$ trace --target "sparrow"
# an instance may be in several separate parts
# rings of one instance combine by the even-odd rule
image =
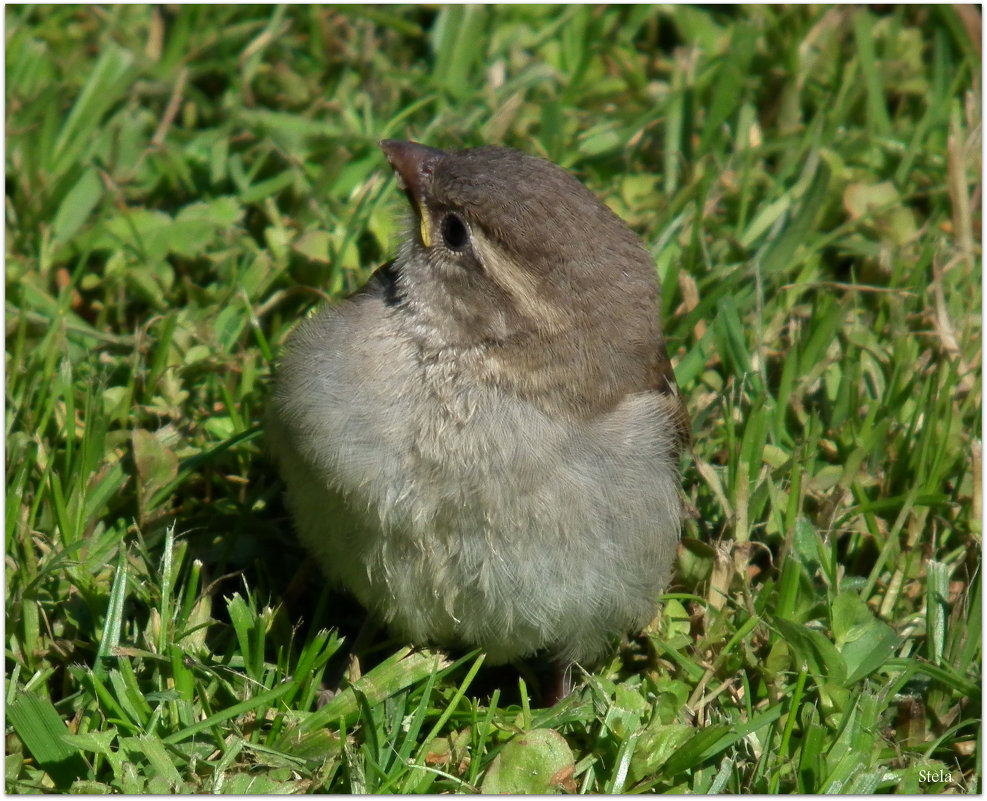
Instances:
[[[484,649],[491,664],[544,653],[561,666],[594,666],[622,633],[639,630],[651,620],[676,558],[683,507],[678,458],[690,439],[690,426],[668,356],[660,318],[660,287],[653,260],[637,236],[569,172],[546,160],[496,145],[449,152],[413,142],[386,140],[379,144],[411,206],[411,223],[392,260],[376,270],[362,290],[306,319],[290,334],[276,370],[266,429],[300,539],[329,580],[351,592],[370,613],[412,644]]]

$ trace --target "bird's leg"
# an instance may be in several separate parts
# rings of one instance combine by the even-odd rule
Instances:
[[[332,698],[338,691],[340,685],[344,680],[351,685],[363,675],[360,660],[360,654],[372,640],[379,628],[378,624],[369,613],[363,610],[363,620],[357,633],[351,640],[347,638],[348,642],[342,655],[344,659],[335,667],[330,669],[321,682],[318,697],[317,707],[320,708]],[[331,663],[335,663],[335,656]]]
[[[568,661],[552,663],[552,676],[550,682],[546,683],[543,699],[544,706],[548,707],[554,705],[568,696],[572,690],[572,676],[573,664]]]
[[[370,613],[365,610],[365,616],[359,630],[350,647],[349,652],[347,678],[350,682],[354,682],[361,677],[360,655],[372,641],[374,637],[380,629],[379,625]]]

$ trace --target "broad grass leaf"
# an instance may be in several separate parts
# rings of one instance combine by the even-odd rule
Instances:
[[[575,792],[576,788],[573,776],[574,762],[572,751],[562,734],[550,729],[535,729],[508,742],[490,765],[480,789],[485,794],[541,794],[564,791]]]
[[[771,623],[777,628],[792,650],[795,658],[818,680],[843,686],[847,676],[846,664],[834,645],[822,632],[812,629],[807,626],[779,618],[774,618]]]

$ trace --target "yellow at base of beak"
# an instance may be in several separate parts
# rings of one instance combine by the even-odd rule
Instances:
[[[420,229],[421,239],[425,247],[428,248],[431,246],[431,220],[427,210],[421,203],[416,203],[418,213],[420,220]]]

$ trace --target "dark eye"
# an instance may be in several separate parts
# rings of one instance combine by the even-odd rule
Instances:
[[[469,244],[469,232],[465,222],[457,214],[449,214],[442,220],[441,227],[441,231],[445,246],[452,251],[460,252],[466,249]]]

